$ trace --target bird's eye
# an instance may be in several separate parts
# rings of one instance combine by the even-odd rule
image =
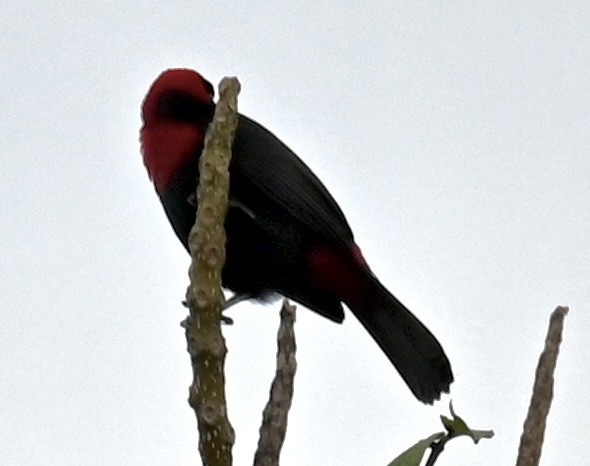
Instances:
[[[209,123],[213,115],[215,107],[213,103],[204,103],[197,100],[190,95],[180,92],[170,92],[162,96],[159,102],[159,110],[160,114],[168,119],[181,122]]]

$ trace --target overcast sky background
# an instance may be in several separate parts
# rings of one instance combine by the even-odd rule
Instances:
[[[428,1],[298,2],[292,5],[192,0],[173,2],[4,2],[0,19],[0,236],[0,463],[10,465],[198,465],[196,421],[186,402],[191,375],[181,322],[189,259],[172,232],[147,177],[138,151],[139,107],[150,84],[164,68],[195,67],[216,85],[223,75],[237,75],[242,82],[239,109],[271,129],[306,161],[327,185],[347,215],[367,260],[385,285],[427,324],[444,345],[456,373],[451,395],[457,412],[475,428],[494,429],[497,437],[474,446],[469,439],[453,440],[439,461],[439,465],[513,465],[550,312],[559,304],[571,305],[558,364],[554,400],[547,428],[542,464],[587,465],[587,439],[590,434],[590,316],[590,5],[589,1],[451,2]],[[350,314],[340,327],[300,307],[297,317],[298,374],[281,465],[383,465],[420,438],[441,430],[438,414],[447,413],[449,397],[429,408],[416,401],[383,354]],[[251,464],[263,408],[273,374],[279,303],[268,306],[243,304],[230,311],[236,325],[224,328],[229,350],[226,371],[230,418],[236,430],[235,465]]]

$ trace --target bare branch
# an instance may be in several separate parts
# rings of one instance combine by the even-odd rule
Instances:
[[[228,207],[229,173],[228,169],[231,156],[231,148],[237,125],[237,95],[241,89],[237,78],[224,78],[219,85],[220,96],[213,119],[206,134],[204,150],[200,158],[200,178],[197,190],[198,208],[195,224],[191,230],[189,238],[189,247],[191,255],[191,265],[189,271],[190,283],[185,298],[191,313],[183,323],[186,332],[187,344],[193,370],[193,382],[189,389],[189,403],[196,413],[200,435],[199,448],[203,464],[207,466],[230,466],[232,461],[231,449],[234,443],[235,434],[227,416],[225,393],[224,363],[227,350],[220,326],[222,301],[221,282],[221,273],[225,260],[225,246],[226,238],[224,223]]]
[[[536,372],[532,396],[520,443],[516,466],[535,466],[539,464],[547,418],[550,408],[553,395],[554,380],[553,375],[555,370],[557,358],[562,337],[563,324],[565,316],[570,309],[566,307],[558,306],[551,315],[549,327],[545,343],[545,347],[540,357]]]
[[[254,466],[275,466],[279,464],[280,452],[286,435],[288,412],[291,405],[293,394],[293,386],[297,363],[295,358],[296,346],[294,330],[295,312],[297,308],[284,299],[281,311],[281,321],[277,337],[277,359],[276,374],[271,386],[269,401],[264,409],[259,441],[254,460]]]

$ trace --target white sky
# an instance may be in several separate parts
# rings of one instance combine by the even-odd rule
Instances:
[[[437,465],[496,465],[513,463],[550,312],[560,303],[572,306],[566,322],[542,464],[586,465],[589,421],[590,297],[590,3],[586,1],[457,2],[297,2],[296,6],[260,6],[254,2],[188,1],[184,2],[105,2],[94,6],[81,2],[5,2],[0,19],[0,164],[0,297],[0,463],[10,465],[197,465],[197,424],[186,402],[191,370],[180,323],[189,259],[172,233],[142,166],[138,145],[139,107],[150,83],[165,67],[194,67],[216,84],[223,75],[238,75],[243,85],[239,108],[282,137],[322,178],[345,211],[365,255],[379,278],[432,329],[444,345],[456,372],[451,394],[457,411],[475,428],[494,428],[497,437],[474,446],[467,438],[451,442]],[[282,465],[384,465],[413,442],[441,429],[438,414],[447,412],[448,396],[433,408],[418,404],[382,353],[351,315],[340,327],[300,307],[296,326],[299,368]],[[225,330],[229,348],[227,371],[230,418],[237,432],[235,465],[250,465],[274,365],[278,304],[264,307],[244,304],[230,312],[237,324]]]

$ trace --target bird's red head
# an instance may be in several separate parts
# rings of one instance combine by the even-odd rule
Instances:
[[[140,139],[144,163],[158,191],[166,189],[174,176],[188,158],[199,156],[203,146],[205,133],[215,107],[213,102],[214,92],[213,86],[198,73],[188,69],[170,69],[163,72],[151,86],[143,103],[142,110],[143,125],[140,131]]]

